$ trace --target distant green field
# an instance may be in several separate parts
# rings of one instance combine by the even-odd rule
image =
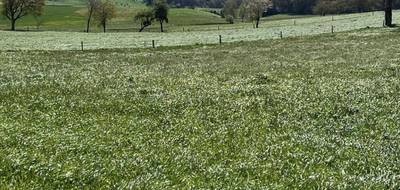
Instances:
[[[4,31],[0,32],[0,49],[16,50],[21,49],[27,50],[31,49],[46,50],[75,50],[81,48],[81,41],[84,42],[85,49],[131,48],[137,48],[150,47],[154,39],[157,46],[173,46],[203,44],[214,44],[219,43],[219,35],[221,35],[224,43],[229,42],[252,41],[256,42],[262,40],[280,38],[281,31],[284,38],[288,37],[305,36],[324,33],[331,33],[332,25],[335,32],[339,32],[372,27],[382,27],[383,12],[377,12],[372,15],[372,13],[353,14],[333,16],[334,20],[330,17],[311,17],[281,20],[263,20],[259,29],[253,29],[252,23],[243,23],[231,25],[205,24],[201,25],[201,20],[196,21],[192,20],[192,23],[196,22],[198,25],[184,26],[173,25],[173,20],[167,27],[168,33],[149,32],[139,33],[135,32],[117,33],[92,33],[90,34],[74,32],[10,32]],[[195,10],[190,10],[180,9],[171,11],[171,15],[177,15],[179,11],[187,15]],[[394,15],[395,20],[400,19],[400,12],[396,11]],[[206,13],[198,13],[199,15]]]
[[[40,29],[56,30],[67,31],[75,31],[79,28],[83,28],[85,22],[83,16],[78,13],[81,8],[82,7],[78,7],[66,5],[61,5],[53,6],[55,5],[50,5],[45,7],[43,16],[38,18],[43,22],[39,28]],[[17,22],[17,29],[24,30],[28,27],[32,30],[36,29],[37,25],[37,21],[31,16],[27,16],[29,17],[25,17]],[[5,29],[9,29],[9,22],[4,18],[0,20],[0,28]]]
[[[53,2],[46,6],[45,7],[43,16],[39,17],[39,18],[42,23],[39,27],[39,30],[64,31],[82,31],[85,29],[86,19],[86,9],[84,5],[70,1],[64,4],[64,0],[56,3]],[[218,24],[227,24],[224,20],[217,15],[198,9],[181,9],[171,8],[169,18],[170,22],[167,27],[171,29],[177,26],[205,25]],[[140,3],[132,3],[126,6],[123,2],[118,5],[117,17],[111,20],[109,24],[111,31],[139,31],[140,23],[135,22],[133,18],[138,11],[146,8],[146,6]],[[38,23],[32,16],[28,16],[17,21],[17,29],[20,30],[36,30]],[[5,17],[0,17],[0,29],[9,30],[9,22]],[[154,26],[150,27],[147,31],[158,31],[158,25],[156,22]],[[93,23],[92,31],[101,31],[101,29],[97,27],[97,23]]]
[[[88,0],[47,0],[46,4],[57,5],[80,5],[78,6],[85,5],[87,1]],[[143,4],[143,1],[139,0],[113,0],[114,3],[119,6],[124,7],[129,7],[134,5]]]
[[[0,179],[0,189],[394,189],[400,189],[400,68],[399,63],[400,33],[398,29],[375,28],[341,33],[310,36],[278,40],[264,40],[217,45],[166,47],[155,49],[116,49],[85,51],[4,51],[3,39],[0,40]],[[57,44],[57,41],[50,41],[43,44]]]

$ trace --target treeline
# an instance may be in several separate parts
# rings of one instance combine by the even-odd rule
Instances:
[[[213,8],[222,8],[224,5],[225,1],[223,0],[167,0],[168,5],[172,6],[170,7],[185,8],[206,7]],[[146,5],[153,5],[155,0],[143,0]]]
[[[354,12],[361,12],[378,10],[382,8],[382,1],[372,0],[321,0],[317,2],[317,3],[313,8],[313,13],[322,15],[329,14],[347,13]]]
[[[318,14],[322,15],[327,14],[334,14],[347,13],[360,12],[380,10],[383,10],[383,0],[272,0],[273,6],[271,10],[269,10],[270,14],[279,13],[302,14]],[[400,0],[393,0],[393,8],[400,8]]]
[[[327,14],[335,14],[346,13],[363,12],[370,11],[383,10],[383,4],[384,0],[273,0],[273,11],[280,13],[305,14],[318,14],[322,15]],[[400,0],[393,0],[393,9],[400,9]]]
[[[320,15],[359,12],[382,10],[383,6],[383,2],[380,0],[225,0],[223,10],[222,8],[221,14],[229,23],[233,24],[238,17],[242,20],[256,21],[255,29],[257,28],[261,17],[280,13],[303,14],[318,14]],[[396,0],[389,3],[396,8],[400,6],[400,0]]]
[[[383,0],[272,0],[273,7],[268,10],[269,14],[285,13],[294,14],[337,14],[341,13],[362,12],[376,10],[383,10]],[[167,0],[167,3],[172,7],[180,7],[178,8],[187,7],[187,8],[194,7],[222,8],[224,8],[228,3],[228,6],[233,6],[239,9],[244,0]],[[393,0],[393,8],[400,8],[400,0]],[[153,0],[143,0],[148,5],[154,4]]]

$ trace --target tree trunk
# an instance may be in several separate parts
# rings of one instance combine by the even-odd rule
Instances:
[[[148,26],[146,25],[142,25],[139,31],[140,32],[141,32]]]
[[[91,8],[89,12],[89,14],[87,22],[87,27],[86,32],[89,33],[90,29],[90,24],[93,11],[93,8]]]
[[[163,25],[163,21],[160,20],[160,24],[161,32],[164,32]]]
[[[385,26],[391,27],[393,26],[392,23],[392,0],[384,0],[384,4],[385,18]]]
[[[103,32],[106,33],[106,22],[104,22],[103,25]]]
[[[256,20],[256,28],[259,28],[260,17],[259,19],[259,16]]]
[[[17,20],[13,19],[11,21],[11,30],[14,31],[16,30],[16,21]]]

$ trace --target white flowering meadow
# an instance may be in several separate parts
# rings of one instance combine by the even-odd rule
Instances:
[[[92,42],[92,49],[107,47],[127,47],[133,42],[158,36],[164,46],[185,44],[185,39],[211,40],[218,33],[208,32],[153,34],[115,34],[45,33],[2,33],[0,56],[0,189],[394,189],[400,189],[400,33],[398,29],[371,28],[348,32],[253,42],[239,42],[220,45],[200,45],[151,49],[120,49],[77,51],[47,51],[51,49],[73,49],[82,38]],[[222,31],[253,40],[275,32],[280,28],[262,28],[258,30]],[[335,21],[349,28],[365,27],[358,22]],[[302,31],[307,34],[319,32],[303,27]],[[331,24],[327,21],[320,27],[324,29]],[[32,51],[21,51],[12,49],[40,49]]]
[[[101,33],[57,32],[14,32],[0,31],[0,49],[7,50],[76,50],[81,49],[82,40],[84,44],[84,49],[101,49],[124,48],[145,48],[152,47],[152,40],[155,40],[155,46],[174,46],[204,44],[214,44],[219,43],[219,35],[222,35],[222,42],[256,41],[280,38],[281,31],[284,37],[291,37],[312,35],[332,32],[332,25],[334,28],[334,32],[346,31],[371,27],[382,27],[383,23],[383,12],[340,15],[333,16],[333,22],[331,16],[303,18],[298,19],[286,20],[266,21],[262,22],[259,29],[253,29],[251,24],[244,24],[221,26],[221,30],[216,30],[217,25],[187,28],[188,32],[171,32],[162,34],[157,32],[137,33]],[[394,13],[394,20],[400,20],[400,10]]]

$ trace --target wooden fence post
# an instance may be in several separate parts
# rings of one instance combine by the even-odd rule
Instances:
[[[152,40],[152,47],[155,48],[155,40]]]
[[[219,44],[222,44],[222,37],[223,36],[219,35]]]
[[[280,35],[281,40],[283,37],[283,32],[281,30]]]

